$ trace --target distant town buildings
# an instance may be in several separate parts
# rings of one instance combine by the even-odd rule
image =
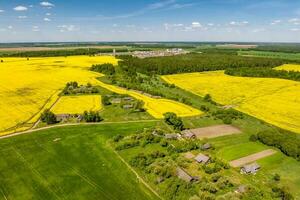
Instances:
[[[172,49],[161,50],[155,51],[136,51],[131,54],[135,57],[141,58],[156,57],[172,56],[177,55],[186,54],[189,52],[179,48],[174,48]]]

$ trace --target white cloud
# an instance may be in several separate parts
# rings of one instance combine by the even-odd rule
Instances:
[[[51,16],[51,13],[47,13],[44,15],[48,16]]]
[[[191,27],[194,28],[201,28],[203,26],[198,22],[192,22],[192,23]]]
[[[52,20],[46,17],[42,20],[49,22]]]
[[[17,11],[26,11],[29,9],[27,7],[23,6],[20,5],[20,6],[15,7],[14,10]]]
[[[33,32],[39,32],[40,30],[38,26],[33,26],[32,29]]]
[[[136,26],[137,25],[129,24],[131,25],[126,25],[127,28],[135,28]]]
[[[300,19],[298,18],[291,18],[293,19],[289,19],[288,22],[293,24],[296,25],[300,25]]]
[[[207,26],[214,26],[214,24],[212,23],[208,23]]]
[[[168,30],[172,28],[180,28],[184,26],[184,25],[180,23],[176,24],[172,24],[166,23],[164,25],[165,30]]]
[[[26,16],[18,16],[18,19],[26,19],[28,17]]]
[[[276,25],[282,22],[281,20],[275,20],[271,22],[271,25]]]
[[[54,7],[55,5],[49,2],[45,1],[44,2],[40,2],[40,4],[41,6],[51,8],[49,7]]]
[[[0,8],[0,13],[3,13],[5,11],[1,9]]]
[[[58,27],[60,31],[61,32],[63,32],[70,31],[68,32],[77,31],[79,30],[79,28],[73,25],[62,25],[58,26]]]
[[[228,24],[231,26],[245,26],[249,24],[249,22],[247,21],[242,21],[240,22],[236,21],[232,21]]]
[[[12,28],[13,30],[13,26],[9,25],[7,28],[11,30]]]
[[[295,32],[300,31],[300,29],[298,28],[293,28],[289,30]]]
[[[176,2],[175,0],[166,0],[168,1],[163,1],[151,4],[148,6],[148,9],[153,10],[163,8],[167,6]]]

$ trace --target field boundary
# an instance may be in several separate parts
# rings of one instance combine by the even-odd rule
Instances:
[[[112,122],[107,122],[89,123],[73,123],[61,124],[44,127],[35,129],[27,130],[28,131],[17,132],[12,134],[0,136],[0,139],[3,139],[13,137],[20,135],[27,134],[40,131],[42,130],[46,130],[56,128],[62,127],[77,126],[86,126],[97,125],[114,124],[122,124],[131,123],[135,123],[142,122],[140,123],[147,122],[158,122],[162,120],[158,120],[152,119],[154,120],[138,120],[130,121]]]
[[[236,167],[240,167],[248,163],[254,162],[255,161],[272,155],[278,152],[272,149],[268,149],[254,154],[253,154],[237,159],[229,162],[229,165],[236,168]]]

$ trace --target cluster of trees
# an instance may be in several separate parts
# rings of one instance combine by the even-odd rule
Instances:
[[[184,129],[184,125],[182,119],[176,115],[177,114],[170,112],[168,112],[164,114],[164,121],[169,125],[173,126],[174,130],[178,131],[182,131]]]
[[[212,113],[212,116],[216,119],[220,119],[226,124],[231,124],[233,120],[242,119],[244,117],[242,113],[231,108],[229,109],[224,109],[218,110]]]
[[[106,63],[105,64],[93,65],[90,70],[93,71],[105,74],[106,75],[114,75],[115,73],[115,68],[112,64]]]
[[[255,49],[255,50],[260,51],[267,51],[278,52],[295,53],[300,53],[300,44],[273,44],[275,45],[271,44],[273,45],[260,45],[256,48]]]
[[[300,139],[299,135],[293,133],[289,133],[276,131],[265,131],[261,132],[256,135],[252,135],[250,138],[251,141],[254,141],[258,140],[263,143],[267,145],[276,147],[282,151],[282,152],[288,156],[290,156],[298,160],[300,160]]]
[[[92,85],[88,83],[86,86],[80,85],[76,82],[68,82],[62,92],[64,95],[79,94],[94,94],[99,92],[98,88],[97,87],[93,87]]]
[[[46,109],[41,115],[41,121],[49,125],[57,123],[56,115],[48,109]]]
[[[64,56],[83,55],[93,55],[103,53],[112,53],[114,49],[110,48],[105,49],[93,48],[81,48],[77,49],[72,49],[52,50],[34,51],[20,52],[9,54],[6,56],[15,57],[51,57]],[[127,48],[119,49],[121,48],[115,50],[118,52],[128,52],[128,50]]]
[[[136,156],[135,156],[130,160],[130,164],[135,167],[142,168],[146,167],[153,163],[158,158],[162,158],[166,156],[166,154],[162,152],[158,151],[156,151],[149,154],[140,153]]]
[[[225,70],[225,74],[226,74],[234,76],[251,77],[263,77],[276,78],[287,79],[296,81],[300,81],[300,72],[289,71],[281,70],[275,70],[271,68],[264,68],[260,67],[254,68],[248,67],[245,67],[241,68],[234,69],[234,68],[227,69]]]
[[[210,163],[206,165],[203,165],[202,169],[203,168],[205,172],[205,173],[210,174],[214,174],[219,172],[223,169],[229,169],[229,165],[226,163],[218,159],[214,158],[215,159],[211,159]]]
[[[129,56],[121,56],[122,60],[119,62],[119,66],[133,73],[138,72],[144,74],[162,74],[160,75],[169,74],[206,71],[223,70],[229,68],[254,67],[268,67],[272,68],[283,64],[283,61],[275,59],[263,58],[248,57],[244,57],[236,55],[227,54],[211,53],[197,53],[191,54],[177,56],[149,58],[141,59]]]
[[[99,112],[95,111],[85,111],[83,115],[83,119],[87,122],[99,122],[103,121],[103,118],[101,117]]]

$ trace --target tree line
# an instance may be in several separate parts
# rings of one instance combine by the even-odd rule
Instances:
[[[162,75],[171,74],[181,73],[198,72],[207,71],[224,70],[229,68],[256,67],[266,67],[270,68],[278,66],[284,64],[283,60],[275,59],[263,58],[247,57],[243,57],[236,55],[231,54],[209,53],[193,53],[189,54],[177,56],[159,57],[141,59],[130,56],[120,56],[121,60],[118,65],[125,70],[145,74],[158,74]]]
[[[300,158],[300,138],[298,134],[286,132],[278,131],[264,131],[252,136],[251,134],[250,139],[251,141],[255,141],[258,140],[264,144],[265,144],[269,146],[273,146],[279,149],[285,154],[298,160],[299,162]]]
[[[230,68],[225,70],[225,74],[233,76],[250,77],[259,77],[278,78],[292,80],[296,81],[300,81],[300,72],[291,71],[279,70],[275,70],[271,68],[264,68],[260,67],[258,68],[244,67],[242,68]]]
[[[71,49],[53,50],[33,51],[20,52],[3,54],[2,56],[15,57],[50,57],[65,56],[84,55],[93,55],[103,53],[111,53],[113,52],[113,48],[107,48],[103,49],[95,48],[79,48],[77,49]],[[117,51],[115,52],[128,52],[128,49],[126,48],[119,48],[115,50]]]

